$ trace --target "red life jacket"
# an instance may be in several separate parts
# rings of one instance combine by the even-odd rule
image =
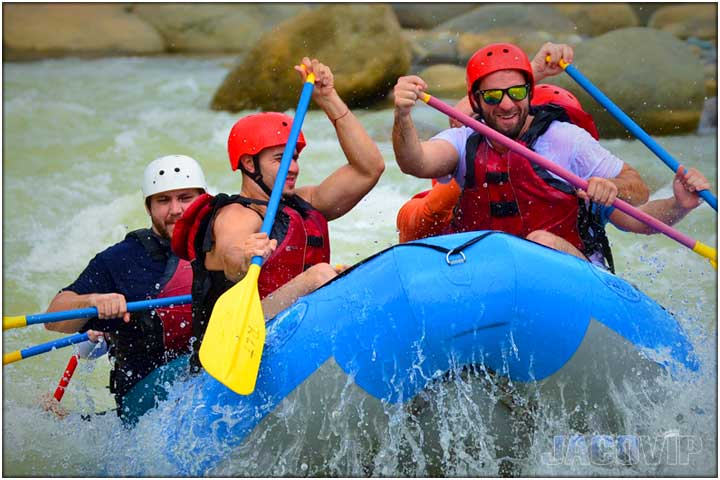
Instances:
[[[474,152],[473,161],[467,163],[468,170],[464,187],[451,224],[453,231],[460,232],[476,230],[498,230],[516,235],[523,238],[535,230],[545,230],[561,237],[583,251],[584,245],[578,232],[578,199],[571,187],[545,174],[540,174],[526,158],[511,151],[501,154],[491,147],[483,137],[474,134],[468,142],[468,158]]]
[[[214,242],[212,231],[213,222],[219,210],[230,204],[238,203],[248,208],[252,204],[268,204],[263,202],[236,195],[219,194],[215,197],[201,196],[185,212],[175,226],[172,243],[173,251],[181,258],[192,259],[193,275],[192,299],[193,335],[196,339],[192,351],[198,352],[214,306],[218,298],[235,284],[226,278],[223,271],[210,271],[205,268],[205,255],[212,249]],[[298,196],[282,199],[269,237],[278,240],[278,246],[263,264],[258,281],[259,295],[263,298],[311,266],[330,260],[330,250],[327,220],[313,207]],[[195,352],[190,361],[194,368],[199,368],[199,361]]]
[[[575,246],[587,256],[600,251],[613,272],[612,255],[603,226],[592,209],[576,196],[573,187],[552,176],[549,172],[512,151],[500,154],[478,133],[468,137],[466,148],[466,175],[464,187],[448,232],[456,232],[482,229],[501,230],[524,238],[534,230],[545,230],[563,238]],[[556,105],[544,105],[533,108],[534,120],[519,142],[531,148],[539,137],[545,133],[553,121],[572,121],[566,110]]]
[[[259,297],[263,298],[294,278],[313,265],[329,262],[330,258],[328,223],[319,211],[313,209],[307,210],[305,219],[298,211],[284,205],[282,213],[290,217],[284,237],[278,239],[278,245],[274,252],[263,262],[261,273],[258,280]]]
[[[192,336],[192,308],[190,304],[170,306],[155,309],[155,314],[159,316],[162,323],[163,336],[162,340],[166,351],[184,353],[190,351],[190,340]],[[192,267],[189,261],[182,259],[178,259],[178,264],[172,276],[162,288],[157,298],[164,298],[191,294],[193,274]]]
[[[298,196],[282,201],[270,235],[279,242],[277,248],[263,263],[258,285],[260,296],[263,298],[311,266],[330,260],[328,223],[321,213]],[[211,249],[214,242],[212,235],[212,222],[221,208],[232,203],[238,203],[246,207],[252,204],[266,204],[266,202],[257,201],[237,195],[229,196],[223,193],[215,197],[205,194],[196,199],[175,226],[172,243],[173,251],[181,258],[191,260],[202,257],[204,263],[205,254]]]

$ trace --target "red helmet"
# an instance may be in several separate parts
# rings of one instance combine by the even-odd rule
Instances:
[[[572,123],[588,131],[595,139],[599,139],[598,131],[593,119],[589,114],[585,112],[577,98],[569,91],[557,86],[549,84],[539,84],[534,87],[531,103],[534,106],[548,103],[552,103],[561,107],[567,112]]]
[[[246,154],[255,155],[267,148],[286,144],[289,137],[293,119],[285,114],[274,112],[263,112],[249,115],[237,121],[231,129],[228,139],[228,152],[232,171],[238,170],[241,156]],[[299,154],[306,145],[306,141],[301,131],[297,143],[297,150]]]
[[[474,109],[478,108],[477,104],[472,91],[474,85],[482,78],[492,73],[503,70],[512,69],[522,71],[530,85],[531,91],[534,86],[534,78],[532,68],[528,56],[522,49],[515,45],[507,43],[495,43],[484,47],[474,53],[467,63],[466,74],[468,97]]]

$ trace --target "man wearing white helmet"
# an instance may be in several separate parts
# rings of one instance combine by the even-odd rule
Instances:
[[[179,355],[190,351],[191,323],[191,310],[189,305],[130,314],[127,310],[127,302],[190,294],[192,281],[192,269],[188,262],[180,259],[171,252],[170,243],[175,224],[196,197],[207,190],[204,174],[198,163],[192,158],[181,155],[169,155],[154,160],[145,169],[142,187],[146,210],[151,220],[151,228],[138,230],[128,233],[124,240],[97,254],[74,282],[60,291],[48,307],[48,312],[93,307],[98,308],[98,317],[94,319],[77,319],[45,324],[48,330],[67,333],[92,330],[104,332],[110,347],[109,352],[114,361],[110,377],[110,390],[115,396],[119,415],[123,415],[122,398],[139,381],[155,369]]]

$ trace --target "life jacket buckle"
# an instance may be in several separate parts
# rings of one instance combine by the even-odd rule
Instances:
[[[466,258],[463,252],[461,251],[450,250],[447,254],[445,259],[447,264],[451,266],[464,263],[466,262]],[[451,259],[452,254],[458,256],[459,254],[459,258],[453,259]]]

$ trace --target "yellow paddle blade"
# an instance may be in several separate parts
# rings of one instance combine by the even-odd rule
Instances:
[[[238,394],[245,395],[251,394],[254,390],[266,334],[265,321],[257,286],[261,266],[252,263],[244,279],[220,296],[213,309],[199,352],[200,363],[210,375]]]

